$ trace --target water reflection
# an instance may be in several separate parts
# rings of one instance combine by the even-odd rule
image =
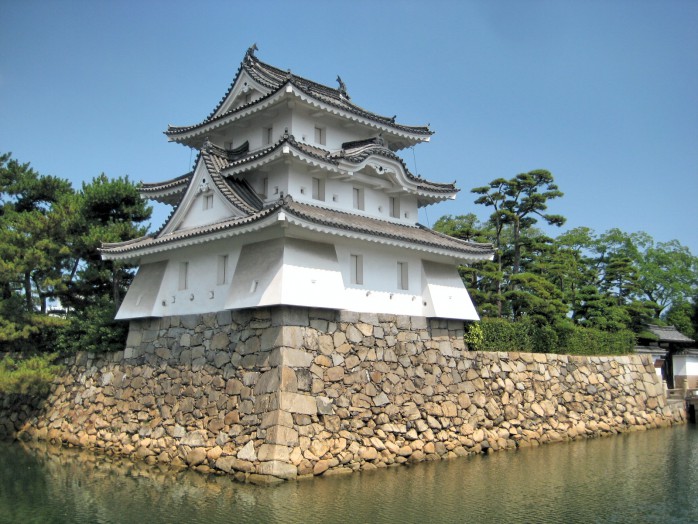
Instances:
[[[47,446],[25,449],[17,444],[0,445],[0,522],[253,522],[504,522],[694,522],[698,520],[698,499],[694,488],[698,483],[698,429],[693,425],[598,439],[470,458],[284,484],[270,488],[238,484],[226,477],[201,475],[190,471],[176,471],[69,449],[57,450]]]

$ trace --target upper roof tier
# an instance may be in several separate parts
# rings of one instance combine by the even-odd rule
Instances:
[[[188,126],[169,126],[165,133],[171,141],[180,143],[199,149],[211,133],[236,123],[245,118],[273,107],[283,102],[297,102],[335,117],[347,120],[371,130],[372,134],[381,133],[387,147],[394,151],[428,140],[433,133],[428,126],[410,126],[397,123],[395,116],[387,117],[369,111],[351,102],[344,84],[338,76],[339,87],[335,89],[298,76],[260,61],[255,55],[256,46],[252,46],[246,53],[233,81],[224,96],[212,112],[200,123]]]

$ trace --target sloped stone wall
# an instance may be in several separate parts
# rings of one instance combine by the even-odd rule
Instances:
[[[55,441],[160,462],[234,474],[240,481],[265,482],[307,475],[325,475],[368,469],[412,461],[430,460],[653,427],[684,421],[685,414],[671,411],[651,362],[643,357],[575,357],[543,354],[471,352],[464,346],[462,322],[409,317],[283,307],[133,321],[125,351],[106,355],[78,354],[42,405],[30,414],[26,406],[21,417],[10,418],[18,409],[6,398],[0,416],[6,433],[18,431],[21,437]]]

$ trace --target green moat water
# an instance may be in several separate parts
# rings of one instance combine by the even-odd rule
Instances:
[[[240,484],[224,477],[169,470],[68,449],[57,451],[47,448],[24,449],[19,443],[0,444],[0,522],[5,523],[126,523],[311,522],[565,522],[698,522],[698,429],[694,424],[600,439],[552,445],[518,451],[360,473],[347,476],[315,479],[265,487]]]

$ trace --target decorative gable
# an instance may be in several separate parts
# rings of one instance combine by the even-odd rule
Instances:
[[[219,108],[214,111],[211,118],[216,118],[224,114],[242,107],[253,103],[264,96],[268,95],[272,90],[260,84],[251,77],[247,72],[243,70],[239,74],[235,80],[229,92],[221,103]]]

